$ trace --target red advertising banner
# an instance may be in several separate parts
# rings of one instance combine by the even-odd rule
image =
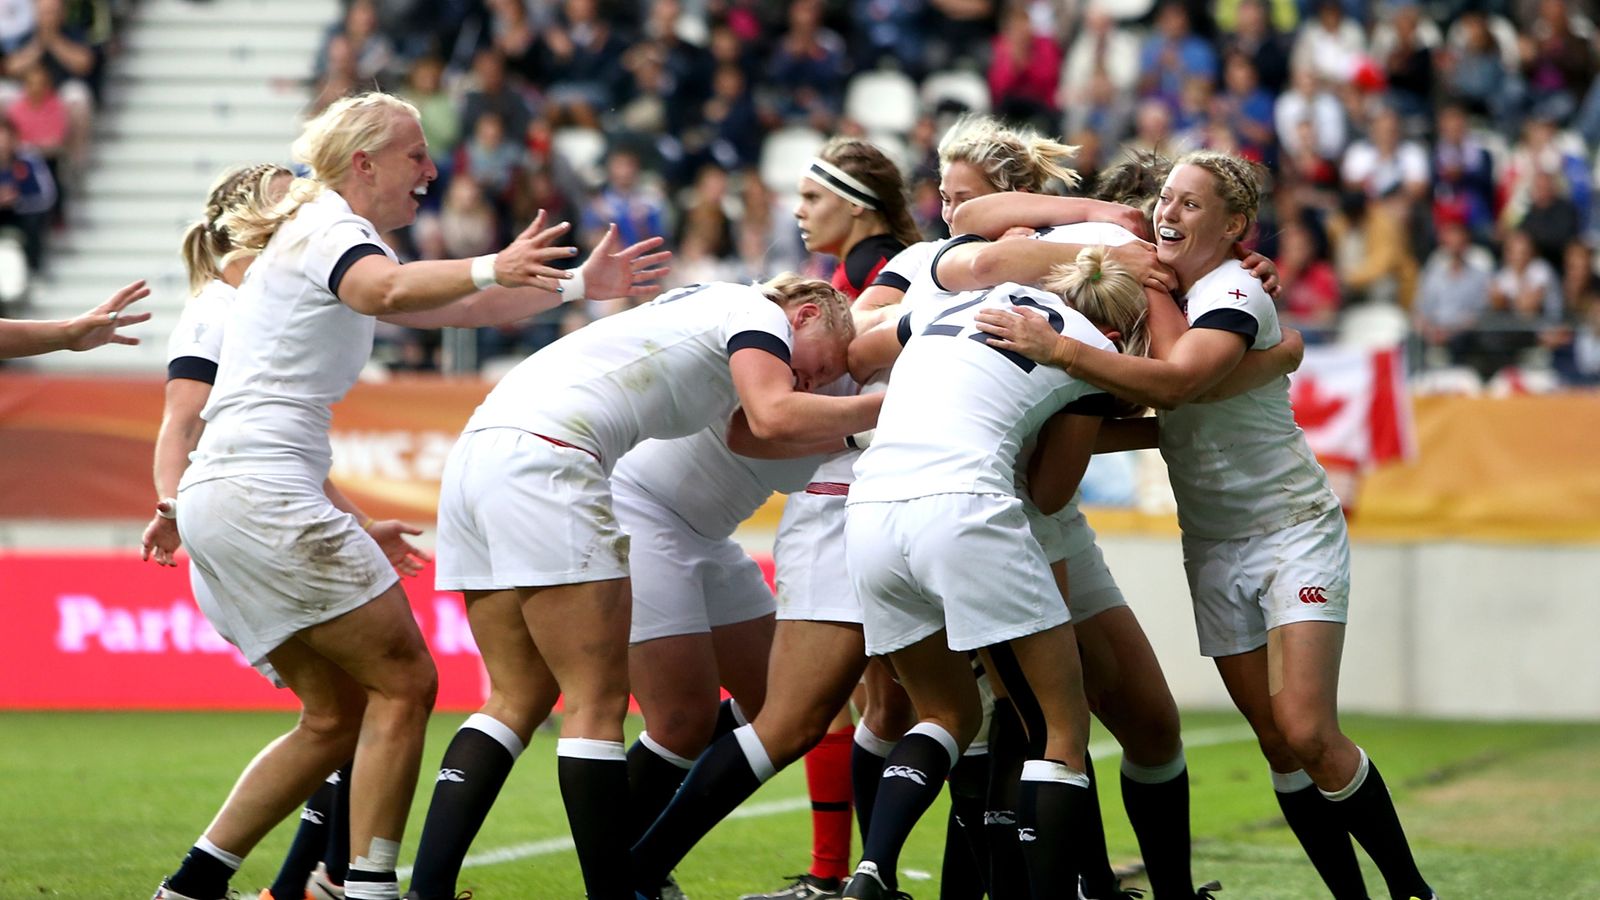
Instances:
[[[176,569],[142,562],[135,553],[73,554],[0,554],[0,578],[6,610],[6,627],[0,630],[0,709],[297,709],[298,705],[290,691],[276,689],[212,629],[195,605],[190,592],[186,556]],[[434,591],[432,565],[405,584],[412,608],[438,667],[440,683],[437,709],[466,712],[481,705],[487,685],[459,594]],[[770,583],[772,578],[771,558],[757,557]]]

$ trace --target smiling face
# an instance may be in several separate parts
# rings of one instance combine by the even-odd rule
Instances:
[[[428,186],[437,176],[437,170],[431,160],[419,121],[407,114],[397,111],[393,116],[388,140],[383,148],[369,154],[358,153],[356,172],[371,184],[372,192],[371,214],[366,217],[382,232],[409,225],[413,221]]]
[[[787,312],[793,332],[793,343],[790,364],[795,376],[795,389],[799,391],[811,391],[836,381],[846,373],[848,337],[826,327],[820,307],[813,303],[804,303]]]
[[[840,254],[852,230],[856,207],[835,193],[823,187],[809,177],[801,177],[798,188],[799,198],[794,213],[805,246],[808,251],[836,256]]]
[[[1203,168],[1190,164],[1180,164],[1173,169],[1161,191],[1154,213],[1158,259],[1175,270],[1184,289],[1225,259],[1242,233],[1246,220],[1243,214],[1229,212],[1216,187],[1215,176]]]
[[[939,193],[941,204],[941,216],[948,226],[957,208],[968,199],[993,193],[995,189],[976,166],[966,162],[952,162],[945,166],[939,184]]]

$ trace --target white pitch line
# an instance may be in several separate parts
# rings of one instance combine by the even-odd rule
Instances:
[[[468,855],[463,862],[463,868],[481,867],[571,851],[575,847],[569,835],[507,846]],[[1232,743],[1254,738],[1253,733],[1246,725],[1184,731],[1183,736],[1185,748],[1195,748]],[[740,806],[727,819],[746,819],[770,817],[810,809],[809,797],[795,797]],[[1091,745],[1091,757],[1096,761],[1120,755],[1122,749],[1113,741]],[[412,866],[397,869],[398,878],[410,878]]]

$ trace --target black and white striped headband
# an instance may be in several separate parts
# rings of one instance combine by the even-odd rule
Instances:
[[[838,167],[820,158],[813,158],[806,173],[807,177],[851,203],[876,210],[882,210],[880,198],[871,188]]]

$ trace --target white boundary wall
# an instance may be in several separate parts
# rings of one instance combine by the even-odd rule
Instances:
[[[1340,706],[1345,710],[1448,717],[1600,720],[1600,548],[1447,543],[1356,543],[1353,547],[1351,618],[1343,659]],[[1101,535],[1100,544],[1112,570],[1153,644],[1178,702],[1184,707],[1223,707],[1231,705],[1211,662],[1199,656],[1178,539]]]

